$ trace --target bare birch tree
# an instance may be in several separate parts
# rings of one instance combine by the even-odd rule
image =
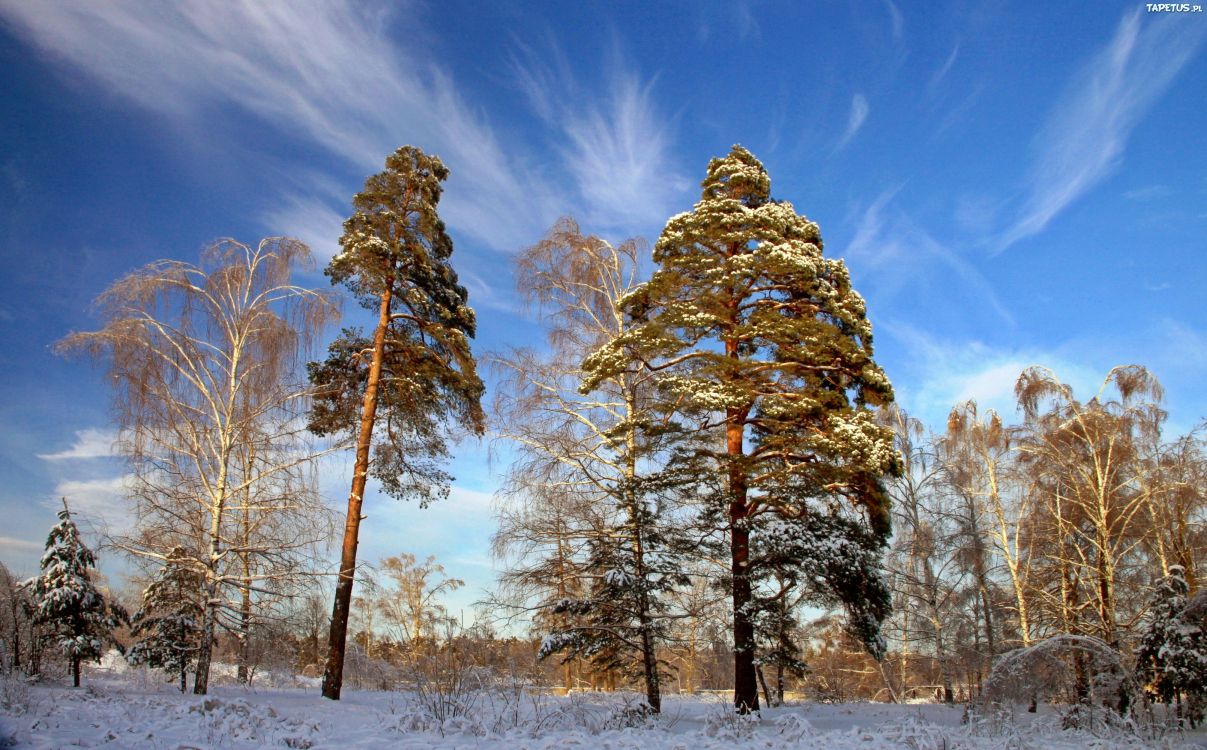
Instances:
[[[911,688],[908,683],[910,651],[918,644],[932,655],[938,667],[944,702],[951,703],[954,699],[955,665],[955,616],[959,578],[956,571],[957,532],[953,527],[953,514],[938,489],[942,470],[921,422],[895,406],[889,406],[881,412],[882,420],[893,429],[895,446],[902,457],[903,473],[886,483],[892,502],[894,540],[886,562],[893,585],[899,649],[900,698],[909,697]]]
[[[989,512],[992,521],[982,529],[1000,557],[1009,579],[1020,644],[1025,647],[1031,644],[1031,625],[1027,599],[1029,551],[1024,543],[1023,520],[1030,514],[1033,494],[1016,491],[1019,479],[1013,474],[1014,442],[1013,431],[1003,423],[999,415],[991,410],[981,417],[976,402],[970,400],[953,408],[949,416],[946,435],[940,442],[946,481],[962,495],[979,498]]]
[[[583,235],[575,221],[560,220],[542,241],[517,257],[518,291],[542,313],[551,349],[545,356],[522,350],[495,359],[506,382],[496,403],[500,433],[515,444],[518,458],[509,474],[509,492],[525,503],[549,501],[562,507],[538,514],[562,526],[552,540],[554,585],[560,591],[560,612],[586,615],[573,623],[565,622],[545,640],[547,652],[607,654],[618,650],[636,653],[649,707],[660,710],[661,692],[657,651],[656,592],[670,584],[670,571],[658,564],[656,513],[650,497],[642,489],[653,450],[645,424],[652,373],[639,363],[597,380],[589,390],[581,389],[583,359],[602,344],[623,334],[628,324],[620,303],[637,284],[639,243],[633,240],[615,246],[597,237]],[[572,545],[580,555],[577,576],[584,582],[576,596],[571,596],[566,553]],[[500,552],[526,544],[514,525],[496,540]],[[577,508],[589,511],[572,520],[565,516]],[[579,538],[563,533],[575,527]]]
[[[218,241],[204,251],[199,265],[167,260],[151,263],[113,284],[96,301],[106,325],[96,332],[74,333],[60,343],[61,350],[82,350],[107,364],[120,431],[119,448],[134,470],[135,533],[116,540],[119,546],[139,558],[162,563],[175,546],[184,549],[188,562],[204,575],[204,634],[197,660],[194,693],[207,693],[212,647],[221,618],[241,608],[227,599],[233,589],[249,595],[280,575],[280,559],[316,540],[305,525],[276,523],[285,516],[307,519],[318,507],[297,473],[312,457],[299,416],[307,410],[310,391],[296,376],[315,338],[338,311],[328,295],[290,283],[291,272],[310,258],[307,246],[290,238],[264,239],[255,249],[230,239]]]
[[[1037,509],[1049,531],[1049,543],[1043,553],[1057,566],[1065,632],[1095,635],[1115,648],[1120,644],[1120,628],[1128,629],[1139,616],[1142,600],[1120,621],[1119,583],[1143,563],[1141,550],[1151,496],[1139,452],[1141,443],[1158,439],[1165,413],[1158,407],[1163,393],[1158,382],[1145,368],[1135,365],[1112,368],[1095,396],[1084,403],[1075,398],[1071,388],[1046,369],[1035,367],[1022,372],[1015,389],[1025,417],[1020,450],[1042,496],[1043,508]],[[1081,612],[1087,605],[1093,616],[1086,623]]]

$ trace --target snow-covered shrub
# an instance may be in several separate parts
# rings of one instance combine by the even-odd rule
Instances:
[[[619,729],[648,727],[653,721],[656,714],[646,701],[644,696],[633,693],[621,693],[618,697],[618,702],[612,702],[610,713],[603,719],[602,729]]]
[[[1028,646],[1004,653],[996,659],[985,685],[985,696],[992,701],[1028,702],[1037,698],[1064,698],[1068,703],[1109,701],[1125,710],[1130,700],[1138,691],[1130,669],[1126,667],[1121,653],[1100,639],[1090,636],[1061,634]]]
[[[709,712],[705,718],[704,727],[705,735],[736,745],[743,745],[748,743],[753,737],[761,722],[761,715],[757,712],[742,714],[734,710],[733,706],[727,703],[718,704],[718,708]]]
[[[908,748],[910,750],[949,750],[949,732],[936,724],[913,717],[907,717],[899,721],[891,722],[882,725],[877,732],[892,742],[894,747]]]
[[[12,715],[22,715],[28,712],[30,703],[30,690],[27,680],[19,672],[0,673],[0,708],[6,713]]]
[[[430,717],[434,727],[443,735],[447,728],[454,733],[465,733],[464,722],[473,720],[484,684],[482,672],[476,668],[459,665],[449,665],[447,670],[417,670],[413,672],[414,690],[412,705],[417,711]]]
[[[347,646],[343,675],[343,685],[358,689],[388,691],[396,689],[404,682],[404,675],[399,667],[384,660],[366,656],[365,652],[359,645],[349,642]]]
[[[208,696],[199,703],[189,705],[185,711],[199,720],[202,737],[210,746],[228,746],[231,741],[245,745],[251,743],[261,747],[282,746],[302,749],[312,747],[314,737],[320,728],[318,724],[294,717],[282,717],[272,706],[253,703],[240,699],[228,700]]]
[[[782,716],[775,721],[776,732],[790,742],[798,742],[802,739],[816,735],[816,730],[806,718],[796,713],[789,713]]]

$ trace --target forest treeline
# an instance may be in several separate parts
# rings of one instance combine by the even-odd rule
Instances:
[[[477,320],[451,262],[453,244],[436,212],[447,171],[438,158],[405,146],[358,193],[327,276],[372,315],[373,329],[344,328],[316,361],[318,339],[339,313],[339,296],[292,282],[309,251],[294,239],[215,243],[196,264],[160,260],[117,281],[98,300],[102,329],[69,335],[59,346],[101,362],[113,387],[119,453],[129,462],[134,528],[105,540],[134,563],[138,598],[103,592],[66,500],[38,576],[20,583],[5,571],[0,633],[4,668],[36,675],[64,657],[74,670],[114,641],[134,663],[163,669],[185,690],[206,693],[213,663],[235,664],[233,678],[247,684],[265,670],[323,676],[323,695],[338,700],[343,683],[376,688],[445,684],[487,674],[570,689],[636,689],[656,713],[664,693],[730,689],[740,713],[799,694],[821,700],[959,700],[1011,695],[1025,701],[1110,702],[1118,712],[1155,698],[1201,718],[1207,685],[1207,602],[1203,596],[1207,453],[1202,431],[1171,437],[1157,377],[1138,364],[1115,367],[1095,394],[1079,394],[1042,366],[1019,373],[1015,416],[955,403],[946,424],[927,428],[896,405],[889,378],[875,359],[867,308],[842,261],[825,256],[819,227],[771,192],[770,176],[750,151],[736,147],[710,164],[694,209],[670,218],[652,249],[652,272],[642,241],[613,244],[564,219],[514,259],[518,291],[546,335],[543,346],[470,353]],[[446,610],[439,597],[462,585],[433,560],[401,553],[370,567],[356,555],[368,479],[393,498],[442,502],[453,479],[440,467],[456,438],[488,432],[506,466],[497,502],[499,584],[469,626]],[[355,454],[343,530],[317,493],[317,458],[345,448]],[[336,572],[325,557],[335,539],[343,540]],[[494,384],[487,395],[478,360]]]

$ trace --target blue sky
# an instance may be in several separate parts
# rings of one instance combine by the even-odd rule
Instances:
[[[0,561],[32,573],[60,494],[93,519],[121,523],[121,466],[109,453],[108,395],[97,369],[52,355],[51,345],[69,331],[95,328],[89,302],[120,275],[160,257],[190,260],[213,238],[292,234],[330,258],[352,195],[395,147],[410,143],[440,155],[453,172],[440,208],[458,247],[453,258],[480,315],[479,352],[537,340],[532,324],[515,307],[508,259],[566,213],[606,238],[655,237],[668,216],[691,208],[708,159],[741,142],[766,163],[777,195],[820,224],[828,254],[846,259],[876,327],[878,355],[906,408],[938,427],[954,402],[971,397],[1012,415],[1011,387],[1023,366],[1045,364],[1086,395],[1115,364],[1143,363],[1165,383],[1172,430],[1186,430],[1207,416],[1207,146],[1207,14],[1148,13],[1143,3],[893,2],[614,2],[544,3],[183,0],[175,3],[0,0],[0,444]],[[493,467],[486,442],[459,446],[453,498],[425,511],[370,494],[360,556],[367,562],[404,551],[434,555],[470,585],[451,602],[467,609],[492,578],[488,547]],[[323,483],[336,505],[347,495],[347,461],[332,461]]]

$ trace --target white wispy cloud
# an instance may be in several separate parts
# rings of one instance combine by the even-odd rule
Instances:
[[[1073,386],[1075,394],[1084,399],[1097,391],[1107,370],[1099,372],[1079,357],[1057,350],[994,346],[978,340],[943,340],[908,326],[888,324],[881,329],[902,343],[911,354],[912,368],[895,376],[894,384],[899,401],[907,411],[935,429],[942,429],[948,414],[953,407],[968,400],[975,400],[982,411],[993,409],[1007,419],[1012,419],[1018,410],[1013,388],[1023,370],[1032,366],[1048,367],[1061,381]]]
[[[960,43],[957,41],[951,52],[940,67],[935,72],[931,77],[928,84],[928,88],[932,93],[946,77],[953,67],[958,57],[960,49]]]
[[[444,71],[424,59],[420,48],[399,48],[383,33],[392,12],[407,12],[403,6],[377,10],[349,0],[300,0],[288,3],[247,0],[193,0],[149,6],[136,0],[111,0],[102,4],[48,1],[36,3],[0,1],[0,13],[11,26],[64,63],[73,74],[84,74],[147,108],[198,125],[233,104],[290,138],[299,134],[365,172],[378,171],[402,133],[409,142],[441,155],[452,171],[441,212],[454,231],[471,235],[488,246],[507,250],[533,238],[556,212],[549,206],[552,193],[501,146],[485,116],[464,101],[453,79]],[[290,208],[268,210],[264,222],[274,225]],[[305,196],[294,198],[295,204],[322,199]]]
[[[754,13],[750,0],[740,0],[732,5],[739,41],[761,41],[761,27]]]
[[[262,216],[262,221],[268,233],[276,235],[288,235],[299,239],[309,246],[319,267],[324,266],[338,251],[344,215],[332,208],[334,200],[326,200],[310,194],[293,194],[281,198],[276,207],[268,210]]]
[[[870,110],[867,98],[861,93],[857,93],[853,96],[847,126],[838,144],[839,149],[845,147],[855,136],[865,123]]]
[[[37,553],[44,549],[44,545],[35,541],[15,538],[8,536],[0,536],[0,550],[6,550],[23,553]]]
[[[979,300],[1011,328],[1015,325],[1014,317],[1000,301],[994,288],[985,275],[959,253],[940,241],[903,211],[893,206],[892,202],[901,189],[897,188],[883,193],[860,213],[855,233],[843,255],[864,272],[869,273],[881,297],[895,296],[908,288],[916,291],[920,283],[932,281],[937,267],[945,268],[960,280],[960,285],[938,284],[929,292],[932,298],[947,296],[956,304],[968,305],[968,298]]]
[[[116,430],[108,429],[89,428],[75,432],[75,442],[68,448],[62,451],[45,454],[37,454],[38,458],[48,461],[55,461],[106,458],[115,455],[113,450],[117,435]]]
[[[891,30],[893,39],[898,42],[902,41],[904,34],[904,18],[900,9],[893,0],[884,0],[887,9],[889,13],[891,24]]]
[[[1138,9],[1123,17],[1111,42],[1089,59],[1071,80],[1037,136],[1035,153],[1028,180],[1029,186],[1017,219],[999,236],[992,250],[999,253],[1017,242],[1042,231],[1057,214],[1111,173],[1122,159],[1126,143],[1133,129],[1197,52],[1207,31],[1207,24],[1189,22],[1176,14],[1144,14]]]
[[[134,526],[134,514],[127,495],[131,477],[127,475],[93,479],[63,479],[56,483],[52,496],[44,502],[44,506],[54,512],[62,508],[62,498],[66,499],[73,514],[79,517],[83,522],[108,533],[119,534],[129,532]]]
[[[654,96],[655,80],[644,80],[625,63],[618,43],[614,43],[604,68],[604,95],[585,87],[571,75],[560,50],[555,47],[538,57],[531,49],[521,48],[512,65],[516,83],[535,111],[558,136],[562,163],[574,182],[579,199],[578,211],[588,226],[604,229],[628,229],[660,223],[691,184],[682,174],[671,153],[673,119],[658,109]]]
[[[1123,196],[1126,200],[1142,202],[1152,201],[1167,197],[1172,194],[1173,190],[1167,185],[1156,184],[1124,191]]]

